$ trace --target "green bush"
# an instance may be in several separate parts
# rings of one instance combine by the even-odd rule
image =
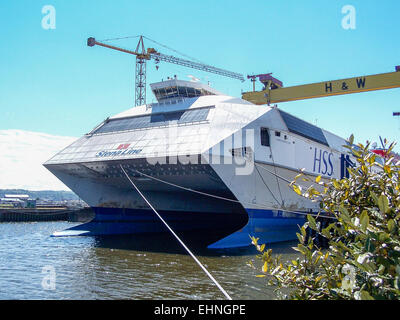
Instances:
[[[386,158],[384,162],[378,162],[377,156],[369,151],[369,144],[353,146],[353,135],[346,146],[356,162],[355,167],[349,169],[349,178],[324,182],[318,176],[310,187],[304,190],[297,180],[311,180],[301,173],[291,184],[294,191],[314,201],[320,202],[320,214],[335,216],[326,228],[320,228],[320,222],[310,214],[297,235],[300,243],[294,249],[300,253],[296,261],[282,262],[282,257],[273,255],[271,249],[267,250],[265,246],[257,243],[258,239],[252,237],[252,241],[260,253],[257,257],[261,260],[261,265],[253,267],[263,272],[257,277],[268,277],[269,284],[276,287],[279,298],[307,300],[312,299],[355,299],[359,300],[376,299],[400,299],[400,203],[399,176],[400,162],[395,163],[393,156]],[[326,249],[319,248],[314,238],[306,237],[306,227],[311,228],[318,235],[326,238],[330,246]],[[388,154],[392,151],[394,143],[388,146]]]

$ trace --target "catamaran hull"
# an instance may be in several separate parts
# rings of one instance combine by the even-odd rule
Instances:
[[[190,233],[201,232],[204,236],[204,244],[212,248],[229,248],[251,245],[250,235],[260,238],[260,242],[267,243],[294,240],[299,226],[304,223],[305,214],[319,211],[319,204],[299,195],[291,189],[290,184],[302,169],[313,184],[320,175],[323,182],[333,178],[339,179],[345,176],[348,163],[345,159],[345,140],[277,108],[266,106],[258,106],[237,98],[223,95],[204,85],[174,79],[151,86],[160,103],[135,107],[107,119],[101,124],[43,164],[67,186],[95,210],[96,216],[93,221],[55,235],[96,235],[153,233],[166,231],[160,220],[138,193],[123,172],[121,165],[130,178],[152,205],[175,231]],[[301,184],[305,191],[309,184],[302,180]],[[157,156],[163,161],[157,162]]]

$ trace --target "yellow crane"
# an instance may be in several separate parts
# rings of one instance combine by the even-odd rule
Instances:
[[[282,102],[301,100],[315,98],[347,94],[379,90],[396,88],[400,87],[400,66],[395,66],[395,72],[349,78],[295,86],[287,87],[283,87],[282,82],[275,78],[270,74],[262,74],[247,77],[253,81],[253,92],[242,92],[242,98],[257,105],[268,104],[272,104]],[[254,83],[256,77],[265,85],[262,91],[255,91]]]

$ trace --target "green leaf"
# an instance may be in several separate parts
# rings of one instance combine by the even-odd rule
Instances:
[[[331,235],[329,226],[326,228],[322,229],[321,234],[322,232],[322,235],[328,239],[328,240],[332,238],[332,235]]]
[[[395,221],[392,219],[390,219],[387,224],[387,225],[389,232],[393,233],[392,232],[394,231],[395,227]]]
[[[307,252],[307,248],[302,244],[300,244],[296,247],[292,247],[294,250],[299,252],[303,254],[304,256]]]
[[[347,209],[347,208],[342,205],[339,208],[339,210],[341,213],[340,217],[342,218],[344,222],[349,223],[351,223],[351,217]]]
[[[368,212],[365,210],[364,210],[361,215],[360,218],[361,229],[363,232],[367,232],[366,231],[369,225],[369,219]]]
[[[385,195],[381,195],[378,199],[378,206],[380,210],[382,213],[386,213],[388,212],[390,208],[389,207],[389,203],[388,199]]]
[[[315,219],[314,220],[313,216],[309,215],[307,215],[307,219],[309,223],[309,226],[312,228],[310,229],[317,230],[317,227]]]
[[[300,243],[304,243],[304,238],[300,233],[296,233],[296,235]]]
[[[382,242],[383,242],[390,238],[390,235],[388,233],[384,232],[380,232],[378,235],[378,240]]]
[[[360,292],[360,296],[361,300],[376,300],[366,291],[364,290]]]
[[[305,227],[303,225],[300,229],[301,233],[303,237],[304,238],[305,238],[307,234],[306,231]]]
[[[368,252],[373,252],[375,250],[375,246],[371,240],[371,239],[369,236],[365,241],[364,249]]]
[[[348,140],[349,144],[352,145],[353,145],[354,141],[354,136],[352,133]]]
[[[377,195],[373,192],[371,190],[370,194],[374,201],[375,205],[378,205],[379,201],[379,199]]]

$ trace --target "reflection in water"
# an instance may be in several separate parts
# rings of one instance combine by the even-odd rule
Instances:
[[[42,222],[38,223],[0,223],[0,299],[224,299],[223,295],[179,244],[173,236],[168,234],[157,234],[150,236],[130,235],[126,236],[54,238],[49,236],[55,231],[71,227],[72,223],[58,222]],[[197,245],[195,241],[186,244],[230,295],[235,299],[272,299],[276,297],[271,288],[266,287],[264,279],[255,278],[255,272],[246,265],[248,261],[255,258],[256,250],[252,247],[236,250],[210,250]],[[42,283],[44,276],[41,269],[46,266],[53,266],[56,272],[56,290],[43,290]],[[297,255],[291,248],[294,242],[270,246],[275,252],[281,254],[284,258],[291,259]]]
[[[99,237],[95,237],[95,246],[100,247],[113,249],[132,250],[158,253],[181,254],[188,254],[171,233],[156,233],[154,234],[128,235],[118,235]],[[205,247],[203,242],[201,233],[190,232],[190,235],[181,232],[177,234],[195,255],[206,256],[219,256],[227,254],[233,255],[253,254],[257,252],[251,247],[238,249],[224,250],[212,250]]]

